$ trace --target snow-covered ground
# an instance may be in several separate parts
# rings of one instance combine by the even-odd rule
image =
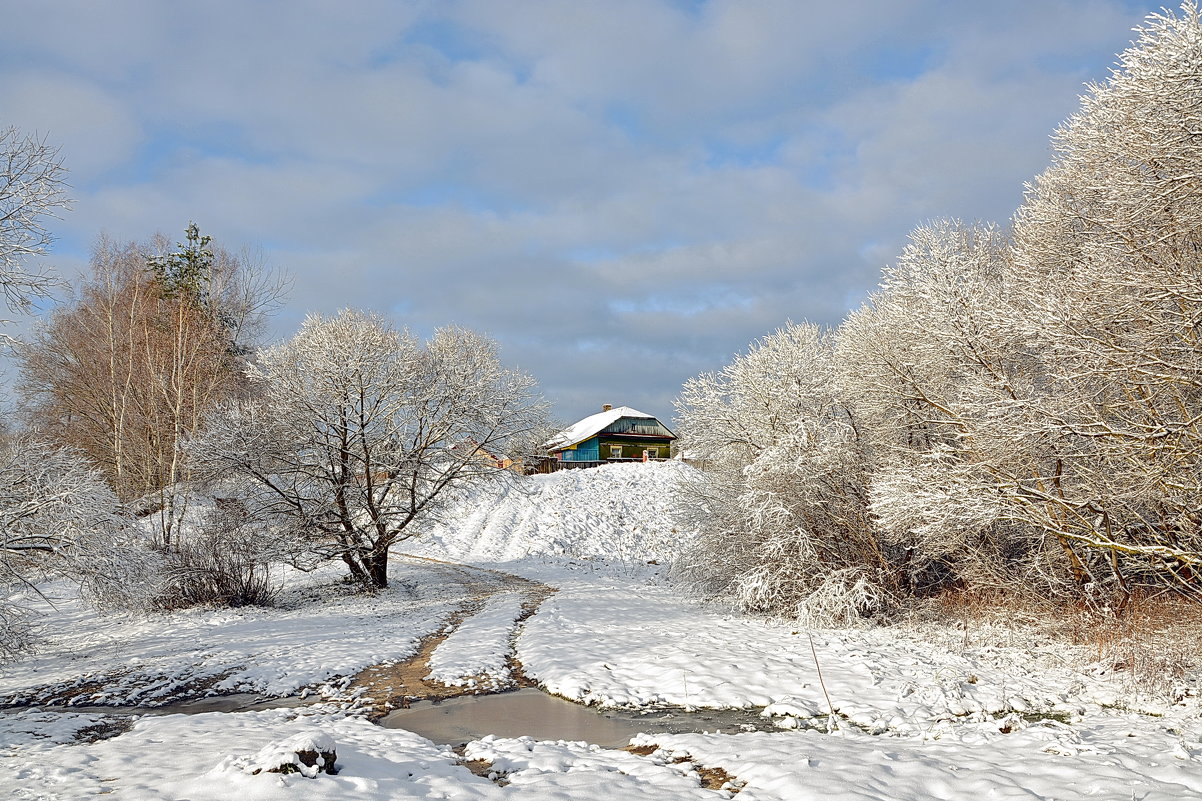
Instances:
[[[521,614],[526,595],[515,592],[503,592],[489,598],[482,609],[457,627],[434,651],[431,658],[429,678],[447,685],[492,688],[505,687],[507,677],[507,659],[514,622]]]
[[[673,521],[674,488],[693,469],[677,461],[661,462],[616,464],[594,469],[572,469],[550,474],[500,481],[463,500],[458,510],[441,523],[430,525],[420,542],[405,545],[406,551],[457,561],[483,563],[507,563],[537,557],[550,557],[560,564],[573,561],[636,572],[646,562],[667,562],[691,536]]]
[[[1135,702],[1114,679],[1067,666],[1066,659],[1076,649],[1053,643],[1021,648],[977,644],[953,650],[899,629],[815,630],[720,614],[680,598],[677,589],[608,579],[575,579],[549,600],[527,624],[516,653],[530,675],[551,692],[582,703],[606,706],[641,706],[661,704],[703,708],[764,708],[790,726],[826,714],[828,703],[860,729],[901,734],[929,733],[947,722],[1001,718],[1008,714],[1070,716],[1088,707],[1113,707]],[[1160,704],[1143,702],[1158,713],[1164,711]]]
[[[689,469],[678,465],[628,465],[544,476],[470,500],[460,527],[443,525],[421,553],[505,568],[559,587],[519,631],[516,655],[527,673],[557,695],[601,706],[741,707],[764,712],[778,731],[639,735],[634,752],[523,738],[480,737],[460,755],[406,731],[375,727],[345,703],[290,710],[140,717],[124,733],[108,716],[25,709],[0,711],[0,793],[19,799],[75,799],[103,793],[119,799],[572,799],[696,799],[736,796],[743,801],[822,799],[1181,799],[1202,797],[1202,709],[1196,696],[1141,698],[1065,644],[1003,645],[978,635],[966,643],[885,629],[807,632],[784,624],[733,617],[690,601],[646,566],[671,556],[671,485]],[[347,597],[325,577],[292,577],[284,609],[198,611],[146,619],[99,617],[66,596],[46,625],[67,630],[45,652],[0,669],[0,692],[17,696],[84,677],[109,699],[170,696],[169,688],[218,676],[218,686],[284,693],[412,652],[418,637],[442,629],[464,590],[453,570],[435,563],[397,561],[395,589],[374,597]],[[431,674],[451,683],[503,675],[523,595],[501,586],[433,652]],[[341,772],[334,776],[250,772],[292,738],[335,742]],[[702,787],[700,768],[719,768],[732,780],[723,790]]]
[[[38,654],[0,668],[0,698],[10,702],[38,700],[43,690],[58,692],[97,685],[80,703],[127,704],[160,703],[207,686],[214,692],[253,692],[282,697],[307,686],[350,675],[366,665],[404,658],[412,654],[421,635],[436,629],[455,607],[456,586],[443,571],[399,563],[392,574],[392,588],[376,595],[350,594],[340,580],[343,572],[333,566],[313,574],[290,573],[290,583],[277,608],[197,609],[147,617],[126,615],[97,616],[68,584],[60,581],[41,589],[55,606],[41,623],[44,637]]]

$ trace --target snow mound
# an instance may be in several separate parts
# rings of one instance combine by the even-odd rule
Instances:
[[[335,774],[336,751],[333,737],[319,729],[299,733],[279,742],[269,744],[248,759],[238,761],[237,765],[243,772],[255,775],[263,772],[286,773],[299,773],[307,778],[315,778],[321,773]]]
[[[435,649],[430,660],[431,673],[425,678],[451,686],[482,687],[495,690],[512,684],[507,664],[507,657],[511,650],[510,639],[516,620],[522,613],[522,606],[525,596],[520,593],[499,593],[488,600],[482,610],[468,618]]]
[[[678,487],[696,471],[679,462],[609,464],[597,468],[564,470],[553,474],[524,477],[511,476],[465,496],[437,522],[427,526],[420,540],[407,550],[421,555],[465,562],[510,562],[533,556],[630,562],[668,562],[693,535],[682,531],[672,517]]]

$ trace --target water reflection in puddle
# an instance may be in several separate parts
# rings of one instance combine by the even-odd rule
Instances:
[[[637,733],[741,732],[774,727],[752,710],[654,710],[643,712],[628,710],[599,710],[566,701],[532,688],[498,694],[460,697],[436,702],[420,702],[408,709],[395,710],[377,721],[383,727],[409,730],[442,745],[460,745],[490,734],[510,738],[530,736],[540,740],[583,741],[605,747],[623,747]],[[265,699],[247,692],[152,707],[82,705],[37,707],[45,711],[79,712],[117,716],[216,713],[232,713],[301,706],[319,699],[304,700],[296,697]]]
[[[605,747],[622,747],[637,733],[733,732],[771,727],[753,711],[707,710],[688,712],[658,710],[643,714],[635,711],[617,710],[600,711],[550,696],[536,689],[523,689],[502,694],[461,697],[434,703],[419,703],[408,709],[395,710],[377,722],[384,727],[409,730],[440,744],[459,745],[491,734],[503,737],[529,736],[542,740],[580,740]]]

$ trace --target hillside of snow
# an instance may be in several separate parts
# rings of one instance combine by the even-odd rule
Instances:
[[[508,476],[461,499],[439,522],[427,526],[419,539],[405,544],[404,550],[418,555],[463,562],[510,562],[533,556],[588,560],[599,559],[626,564],[670,561],[690,536],[673,521],[672,510],[678,488],[694,471],[694,467],[670,462],[626,463],[525,477]]]

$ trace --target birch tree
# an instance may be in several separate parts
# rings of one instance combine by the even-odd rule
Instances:
[[[208,411],[242,386],[242,361],[253,322],[273,301],[278,285],[262,281],[244,263],[225,252],[211,249],[194,225],[189,227],[189,240],[172,251],[165,239],[146,245],[100,240],[93,253],[93,275],[81,288],[75,302],[56,311],[22,352],[22,377],[31,421],[50,441],[79,450],[104,474],[122,501],[141,499],[168,507],[160,537],[162,547],[172,547],[175,487],[187,477],[180,444],[195,432]]]
[[[511,448],[545,425],[546,409],[530,376],[501,366],[494,343],[478,334],[458,328],[441,329],[426,344],[373,315],[347,310],[334,317],[309,316],[293,340],[259,352],[251,373],[252,400],[229,404],[209,421],[206,434],[193,445],[192,454],[216,482],[216,490],[236,495],[251,519],[260,520],[275,536],[320,559],[342,559],[355,579],[367,587],[387,587],[389,548],[418,533],[421,522],[438,514],[444,501],[456,490],[499,474],[489,453],[513,453]]]

